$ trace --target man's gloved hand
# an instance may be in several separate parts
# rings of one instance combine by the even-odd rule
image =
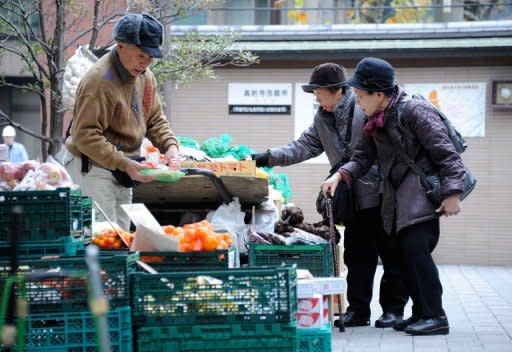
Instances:
[[[256,166],[259,167],[266,167],[270,165],[270,153],[269,151],[265,151],[267,152],[261,153],[251,154],[251,158],[256,161]]]

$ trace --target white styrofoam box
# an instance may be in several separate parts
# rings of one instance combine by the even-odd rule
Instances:
[[[323,302],[323,296],[319,294],[316,294],[312,297],[302,298],[298,299],[298,312],[303,313],[322,313],[324,308]]]
[[[342,277],[318,278],[299,280],[297,282],[297,290],[298,298],[314,297],[315,294],[326,295],[334,295],[341,294],[345,293],[346,287],[346,280],[344,276]]]
[[[324,320],[324,316],[322,312],[318,313],[297,313],[297,327],[300,328],[319,328],[325,325],[326,321]]]
[[[321,297],[323,298],[322,299],[323,303],[322,302],[323,308],[323,317],[325,322],[327,322],[329,319],[329,296],[325,295]]]

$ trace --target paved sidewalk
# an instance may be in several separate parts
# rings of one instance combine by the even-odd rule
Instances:
[[[512,267],[482,266],[464,266],[446,265],[439,267],[441,279],[444,288],[443,305],[448,317],[450,325],[450,334],[442,336],[426,336],[414,337],[389,329],[378,329],[374,327],[364,327],[346,328],[345,333],[340,333],[337,329],[333,329],[333,352],[466,352],[490,351],[495,352],[512,352]],[[375,282],[375,289],[372,304],[372,325],[382,312],[378,303],[378,291],[382,268],[379,266]],[[411,302],[406,307],[406,316],[409,317],[411,312]]]

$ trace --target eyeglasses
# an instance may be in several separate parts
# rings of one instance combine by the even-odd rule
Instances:
[[[356,101],[359,103],[361,99],[369,95],[370,94],[363,94],[361,95],[355,94],[356,96]]]

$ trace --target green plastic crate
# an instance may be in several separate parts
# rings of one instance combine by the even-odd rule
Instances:
[[[178,252],[140,252],[140,260],[148,264],[156,270],[160,272],[167,272],[179,270],[187,270],[192,271],[205,269],[210,270],[234,268],[236,263],[237,250],[233,247],[227,250],[219,250],[208,252],[192,252],[188,253]],[[144,271],[142,269],[138,271]]]
[[[80,222],[73,219],[72,214],[75,214],[80,207],[81,195],[81,190],[72,190],[68,188],[59,188],[52,191],[14,191],[0,192],[0,241],[7,241],[11,239],[12,221],[12,211],[15,206],[22,206],[24,211],[22,240],[27,241],[48,240],[52,240],[64,235],[72,235],[74,231],[80,231]]]
[[[331,328],[330,324],[326,324],[323,328],[309,329],[297,329],[298,333],[298,345],[299,347],[298,352],[332,352],[331,332]]]
[[[98,347],[96,342],[94,321],[91,313],[87,312],[72,312],[69,313],[31,314],[27,316],[26,325],[26,346],[25,351],[29,352],[96,352]],[[120,307],[108,313],[107,317],[111,348],[112,352],[133,352],[133,337],[131,321],[131,311],[130,307]]]
[[[71,212],[71,234],[76,241],[83,244],[85,246],[91,243],[92,235],[92,198],[88,196],[82,196],[80,197],[72,197]]]
[[[76,256],[80,245],[71,238],[73,237],[69,236],[64,236],[54,240],[34,241],[21,241],[18,245],[18,256],[22,259],[27,259],[31,258],[36,259],[40,259],[44,257],[61,257]],[[0,241],[0,258],[8,258],[12,249],[10,241]]]
[[[87,281],[88,269],[84,257],[73,257],[71,258],[64,258],[41,260],[20,260],[18,265],[20,273],[28,273],[38,271],[64,272],[63,277],[26,282],[26,295],[30,308],[30,312],[42,313],[59,311],[60,312],[83,311],[88,309],[87,292]],[[134,270],[135,262],[138,258],[137,254],[130,255],[100,256],[99,261],[105,294],[109,300],[110,307],[129,306],[129,295],[128,274]],[[10,262],[4,259],[0,263],[0,289],[2,293],[5,280],[10,272]]]
[[[190,351],[255,352],[297,352],[297,335],[296,322],[291,323],[241,324],[217,324],[182,326],[148,327],[140,328],[136,331],[138,352],[186,352]]]
[[[133,309],[134,324],[141,326],[152,326],[186,324],[251,322],[285,322],[295,320],[297,312],[296,269],[292,266],[285,266],[277,268],[242,268],[211,271],[177,272],[153,274],[137,273],[131,275],[130,282],[131,305]],[[211,277],[214,281],[206,281]]]
[[[308,269],[315,277],[329,277],[333,276],[334,268],[331,246],[329,243],[314,245],[270,245],[249,243],[249,266],[275,266],[283,264],[296,264],[299,269]]]

